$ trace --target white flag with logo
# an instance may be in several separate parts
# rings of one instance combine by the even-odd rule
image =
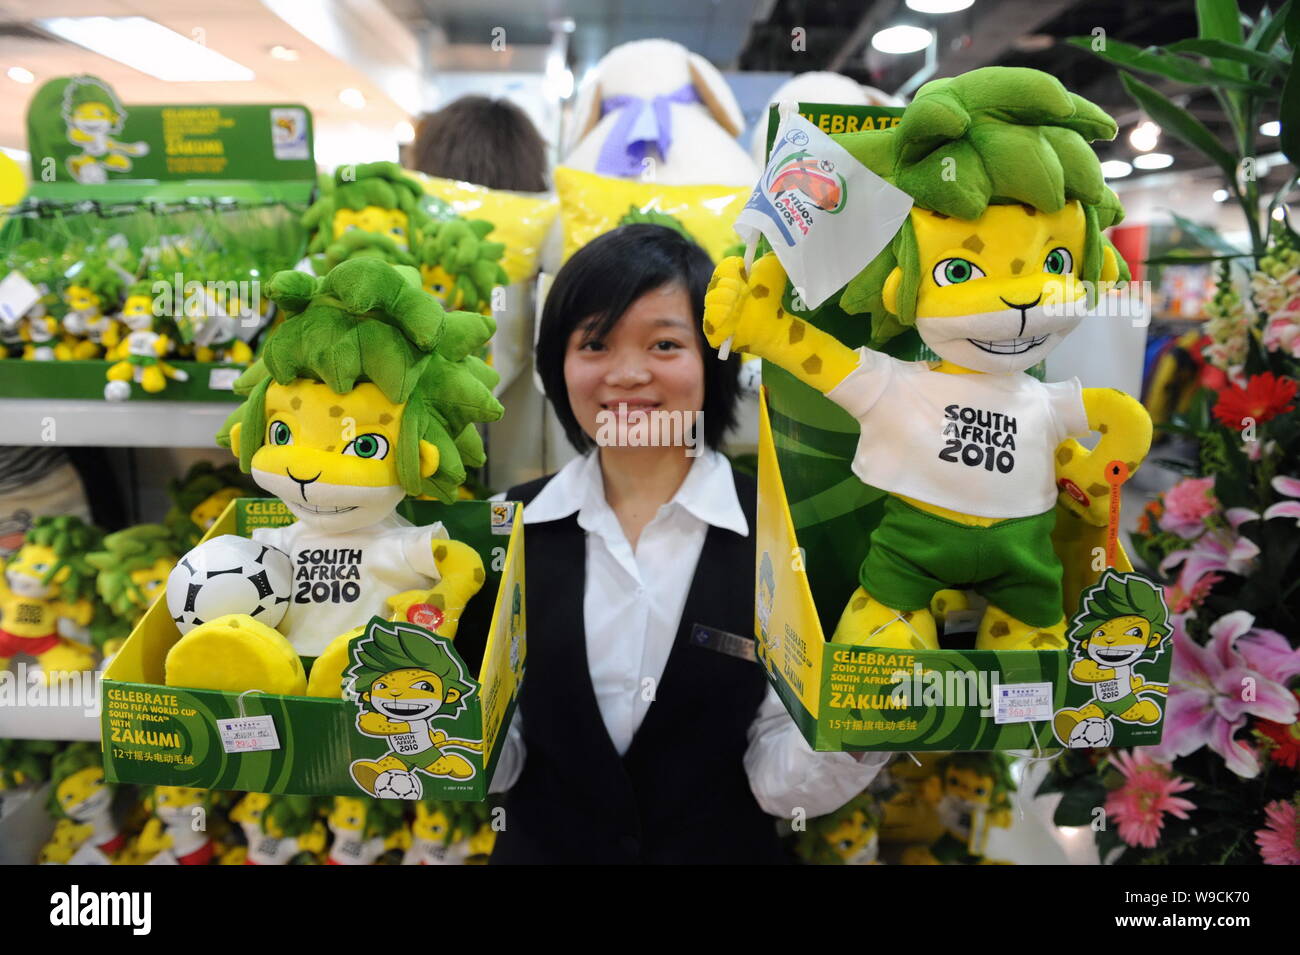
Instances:
[[[912,198],[871,171],[827,135],[797,113],[791,104],[781,103],[781,120],[770,158],[750,198],[734,224],[737,232],[752,246],[760,233],[766,237],[807,308],[816,308],[865,268],[893,239],[913,204]]]

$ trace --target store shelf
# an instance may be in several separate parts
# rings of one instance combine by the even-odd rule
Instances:
[[[0,865],[24,865],[33,863],[44,843],[49,839],[54,827],[54,820],[46,808],[49,792],[49,785],[43,785],[33,789],[22,789],[0,795]]]
[[[98,741],[100,737],[100,694],[98,674],[93,682],[53,689],[29,685],[24,679],[13,679],[13,674],[5,674],[3,678],[9,682],[0,691],[0,738],[69,741]]]
[[[28,398],[0,398],[0,445],[41,445],[199,448],[215,446],[214,437],[236,405],[229,402],[164,402],[160,401],[115,403],[106,401]]]

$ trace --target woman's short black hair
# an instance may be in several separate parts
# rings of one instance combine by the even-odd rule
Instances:
[[[548,397],[572,445],[581,452],[594,446],[577,421],[570,405],[564,373],[565,356],[573,329],[594,316],[593,338],[605,337],[639,297],[664,286],[680,283],[687,290],[693,312],[695,332],[702,350],[704,374],[703,441],[715,450],[736,422],[739,362],[735,357],[722,362],[703,336],[702,323],[705,295],[714,264],[703,249],[672,229],[652,224],[629,224],[597,237],[575,253],[555,276],[544,305],[536,350],[537,369]]]

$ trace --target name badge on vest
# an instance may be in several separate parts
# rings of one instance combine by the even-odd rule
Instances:
[[[756,645],[754,640],[732,633],[698,624],[694,624],[691,635],[691,643],[695,646],[706,648],[733,657],[751,662],[757,662]]]

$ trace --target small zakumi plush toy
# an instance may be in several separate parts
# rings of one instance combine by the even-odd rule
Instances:
[[[174,367],[164,360],[174,352],[175,344],[169,336],[160,330],[160,318],[154,315],[154,301],[150,282],[144,281],[131,286],[118,318],[126,330],[124,334],[113,332],[118,338],[117,344],[109,348],[106,357],[114,363],[106,371],[105,397],[114,400],[124,399],[130,396],[129,381],[137,382],[145,392],[155,394],[164,391],[169,380],[188,380],[187,373]]]
[[[715,347],[734,336],[734,346],[778,365],[844,408],[861,426],[853,471],[862,482],[887,492],[883,519],[872,534],[858,589],[851,596],[833,636],[835,642],[922,649],[939,647],[930,599],[943,588],[970,589],[989,600],[977,636],[977,649],[1065,650],[1063,569],[1052,543],[1058,503],[1079,519],[1104,528],[1109,520],[1109,463],[1136,470],[1150,445],[1151,423],[1141,404],[1119,391],[1081,388],[1077,380],[1046,385],[1026,374],[1071,332],[1099,287],[1127,278],[1127,269],[1101,231],[1122,218],[1120,202],[1106,185],[1089,141],[1114,138],[1116,122],[1045,73],[1019,68],[992,67],[923,85],[895,128],[833,137],[863,164],[914,198],[913,210],[889,246],[848,284],[839,301],[845,313],[870,317],[874,345],[914,326],[938,362],[902,362],[870,348],[853,351],[831,335],[785,311],[788,280],[774,254],[762,257],[747,276],[739,257],[720,263],[706,299],[704,330]],[[1102,436],[1091,453],[1073,439],[1093,430]]]
[[[52,759],[49,809],[64,825],[56,830],[54,842],[67,849],[68,861],[82,851],[102,862],[108,862],[126,843],[126,834],[122,832],[113,814],[114,786],[104,781],[101,748],[95,743],[73,743]],[[56,846],[50,855],[57,857],[64,854]]]
[[[100,532],[75,516],[38,517],[27,532],[18,551],[7,561],[0,583],[0,670],[5,669],[11,658],[20,652],[35,657],[42,669],[42,677],[47,684],[56,680],[63,674],[93,669],[95,658],[90,628],[96,616],[95,593],[96,571],[88,555],[100,545]]]
[[[399,846],[405,834],[405,804],[399,801],[347,796],[336,796],[326,822],[333,836],[326,860],[327,865],[374,865],[387,852]]]
[[[60,751],[60,744],[50,740],[23,740],[0,738],[0,794],[27,786],[39,785],[49,778],[52,758]]]
[[[214,844],[208,833],[208,818],[213,806],[211,790],[177,786],[155,786],[145,800],[145,806],[152,814],[141,830],[132,847],[137,858],[137,864],[209,865],[213,859]]]
[[[795,851],[805,863],[816,865],[864,865],[877,864],[878,848],[878,821],[874,798],[865,793],[856,797],[834,812],[808,821],[806,827],[798,835],[795,842]]]
[[[927,762],[917,777],[883,807],[880,839],[896,849],[900,864],[956,865],[1005,864],[984,858],[990,828],[1008,828],[1011,823],[1010,793],[1016,791],[1006,755],[996,752],[947,753]]]
[[[359,256],[374,256],[391,263],[412,266],[417,265],[416,254],[432,221],[424,206],[424,190],[394,162],[375,162],[341,165],[334,172],[332,189],[325,191],[303,216],[303,224],[311,234],[308,250],[313,270],[321,276],[340,263]]]
[[[168,528],[157,524],[142,524],[105,536],[100,549],[88,555],[87,560],[97,571],[96,588],[101,598],[128,634],[157,597],[165,591],[167,578],[176,561],[176,548]],[[121,635],[104,645],[104,655],[109,656],[120,647]]]
[[[172,505],[163,520],[181,552],[192,548],[217,520],[231,501],[237,498],[258,496],[256,485],[232,463],[218,467],[207,461],[200,461],[191,466],[184,476],[170,483],[168,490]]]
[[[412,841],[402,860],[402,865],[465,865],[475,856],[489,857],[493,846],[495,834],[490,823],[491,808],[488,803],[453,802],[425,798],[417,802],[415,808],[415,820],[411,829]]]
[[[251,865],[318,864],[327,842],[326,828],[319,817],[325,803],[321,798],[301,795],[276,795],[250,792],[243,796],[229,812],[230,821],[241,827],[247,841],[247,850],[243,863]]]
[[[487,241],[486,236],[493,231],[493,224],[485,220],[468,220],[457,218],[429,225],[427,237],[420,249],[420,270],[424,287],[447,309],[463,309],[491,315],[493,290],[508,284],[508,278],[500,263],[505,251],[504,243]]]
[[[57,360],[82,360],[100,358],[105,350],[114,348],[122,337],[120,324],[113,316],[120,306],[127,281],[105,256],[94,255],[85,260],[62,294],[68,309],[62,321],[64,332],[61,342],[54,348]]]

